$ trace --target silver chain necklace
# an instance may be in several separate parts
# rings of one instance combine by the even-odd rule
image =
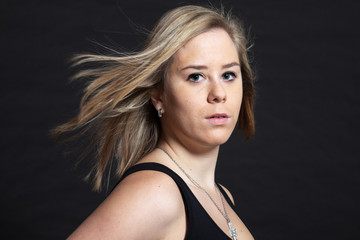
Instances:
[[[216,207],[223,216],[227,222],[229,228],[229,232],[233,240],[237,240],[237,235],[236,228],[233,227],[229,217],[228,216],[227,212],[225,207],[224,198],[216,183],[215,186],[220,195],[224,211],[220,208],[210,194],[182,168],[173,158],[166,150],[159,146],[156,147],[158,148],[164,152],[177,166],[188,178],[195,186],[202,190],[206,194]]]

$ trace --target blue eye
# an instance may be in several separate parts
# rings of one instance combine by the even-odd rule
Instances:
[[[188,78],[188,80],[192,81],[193,82],[198,82],[202,80],[203,78],[203,76],[202,75],[198,73],[193,73],[195,74],[190,74]]]
[[[226,72],[222,75],[223,79],[225,79],[227,81],[231,81],[235,79],[236,77],[235,73],[231,72]]]

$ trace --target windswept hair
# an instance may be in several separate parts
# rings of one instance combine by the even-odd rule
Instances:
[[[197,6],[190,5],[176,8],[164,14],[149,34],[142,51],[134,53],[120,53],[115,56],[85,54],[74,56],[75,65],[85,64],[95,66],[81,71],[74,77],[78,79],[83,78],[90,80],[81,101],[79,112],[74,118],[54,129],[52,135],[56,137],[69,134],[76,137],[87,136],[95,147],[98,155],[95,160],[87,178],[94,177],[94,190],[100,190],[103,178],[107,170],[114,160],[117,165],[115,174],[119,177],[130,167],[156,147],[161,133],[161,127],[154,108],[150,100],[150,93],[151,89],[162,86],[165,79],[167,70],[173,56],[188,41],[202,33],[214,28],[222,28],[228,33],[236,46],[239,57],[243,82],[243,99],[237,128],[244,132],[246,141],[254,135],[254,115],[253,111],[254,97],[253,73],[250,67],[247,52],[248,48],[244,30],[238,19],[223,10],[218,10]]]

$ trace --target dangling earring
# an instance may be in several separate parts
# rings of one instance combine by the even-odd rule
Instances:
[[[162,108],[160,108],[156,111],[158,112],[158,117],[161,118],[163,114],[163,112]]]

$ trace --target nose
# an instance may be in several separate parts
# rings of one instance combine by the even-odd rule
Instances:
[[[226,91],[221,81],[217,80],[210,82],[210,88],[208,96],[208,102],[211,103],[218,103],[225,102],[226,100]]]

